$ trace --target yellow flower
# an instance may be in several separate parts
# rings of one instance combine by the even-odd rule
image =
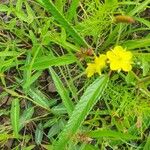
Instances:
[[[98,73],[100,76],[101,74],[102,69],[106,66],[106,59],[107,59],[106,55],[100,55],[99,57],[95,56],[95,58],[94,63],[88,63],[87,66],[86,71],[87,77],[91,77],[91,76],[95,74],[93,73]]]
[[[93,63],[89,63],[87,64],[86,73],[88,78],[94,75],[96,68],[95,64]]]
[[[124,48],[120,46],[116,46],[113,50],[107,52],[107,58],[109,59],[110,67],[111,70],[118,70],[118,71],[122,69],[122,70],[127,72],[130,71],[131,71],[132,67],[131,65],[132,61],[132,53],[130,51],[126,51],[126,49],[122,49]]]
[[[107,58],[106,55],[102,54],[101,56],[100,54],[98,58],[96,55],[94,62],[96,66],[96,72],[100,74],[98,75],[101,75],[101,70],[106,66],[106,62]]]

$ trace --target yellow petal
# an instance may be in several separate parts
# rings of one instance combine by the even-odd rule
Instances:
[[[116,61],[112,62],[110,64],[110,69],[113,70],[120,70],[121,68],[120,64]]]
[[[123,63],[122,66],[122,70],[127,72],[132,70],[132,67],[130,63]]]
[[[111,60],[116,59],[116,55],[111,51],[108,51],[106,54],[108,59],[111,61]]]
[[[124,54],[124,59],[129,60],[131,60],[133,56],[133,55],[130,51],[126,51]]]
[[[91,63],[86,64],[88,65],[85,71],[87,75],[88,78],[92,76],[94,75],[92,74],[94,74],[96,69],[94,68],[96,68],[95,64]]]

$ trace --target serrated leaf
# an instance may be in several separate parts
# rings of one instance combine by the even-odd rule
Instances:
[[[19,117],[20,112],[20,108],[19,99],[14,99],[13,101],[12,99],[11,109],[11,113],[10,111],[11,117],[11,122],[14,134],[15,137],[19,137],[19,122],[20,124],[19,119],[20,115]]]
[[[64,129],[60,134],[59,136],[59,140],[55,143],[55,150],[65,149],[67,143],[74,135],[77,131],[88,114],[93,107],[94,105],[99,99],[102,95],[105,89],[108,82],[108,77],[106,76],[101,76],[91,84],[86,90],[78,103],[75,108],[67,124]]]
[[[32,116],[34,112],[34,107],[30,107],[30,108],[25,109],[23,113],[20,118],[19,130],[21,130],[26,124],[29,119],[31,119]]]
[[[43,135],[43,125],[40,123],[39,123],[36,129],[35,134],[35,141],[37,145],[40,145],[42,141]]]
[[[74,108],[74,104],[73,103],[68,95],[68,93],[64,86],[62,82],[59,78],[59,77],[51,67],[50,69],[49,69],[52,76],[52,78],[56,87],[57,91],[59,94],[65,107],[66,107],[66,109],[69,115],[71,115]]]
[[[42,92],[37,89],[30,89],[28,93],[31,98],[32,98],[34,103],[38,106],[39,106],[48,110],[50,110],[49,106],[50,104],[48,100]]]

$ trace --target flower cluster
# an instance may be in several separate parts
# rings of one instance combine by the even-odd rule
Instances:
[[[107,52],[106,55],[102,54],[98,56],[95,56],[94,62],[92,63],[88,63],[87,66],[86,71],[87,77],[90,77],[96,73],[98,73],[100,76],[102,71],[106,66],[108,62],[110,66],[111,71],[112,70],[116,70],[118,71],[122,70],[126,72],[131,71],[132,67],[132,56],[133,56],[131,52],[130,51],[126,51],[126,49],[124,49],[124,48],[120,46],[116,46],[115,48]]]

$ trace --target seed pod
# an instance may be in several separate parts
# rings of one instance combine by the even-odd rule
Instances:
[[[135,23],[135,21],[132,17],[128,16],[120,15],[118,15],[114,17],[114,22],[119,23],[130,23],[128,24],[132,23]]]
[[[76,56],[81,60],[82,60],[86,57],[88,56],[92,56],[94,53],[92,49],[91,48],[87,49],[81,48],[79,52],[76,53]]]

